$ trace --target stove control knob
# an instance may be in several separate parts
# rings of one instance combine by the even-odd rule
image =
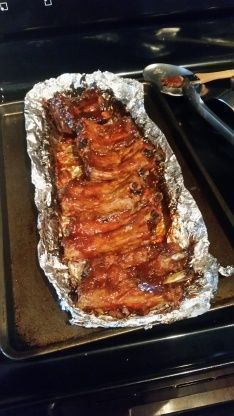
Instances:
[[[52,0],[44,0],[44,5],[47,6],[52,6],[53,5]]]
[[[1,2],[0,5],[0,12],[4,12],[8,11],[8,3],[6,2]]]

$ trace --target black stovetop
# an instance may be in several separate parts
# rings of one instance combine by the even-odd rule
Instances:
[[[178,381],[186,383],[190,380],[213,377],[212,371],[233,372],[234,354],[233,307],[217,309],[214,313],[191,319],[189,323],[190,329],[186,336],[187,321],[173,324],[168,338],[168,329],[164,328],[159,342],[157,328],[145,332],[128,334],[106,341],[68,351],[21,361],[13,361],[0,354],[0,415],[4,413],[4,408],[26,404],[51,403],[55,400],[77,396],[82,400],[97,400],[105,394],[111,401],[113,397],[129,397],[142,400],[142,394],[159,388],[169,392]],[[234,61],[234,32],[233,21],[234,3],[230,2],[229,9],[220,10],[210,9],[201,13],[164,15],[152,17],[141,24],[140,20],[122,23],[114,22],[61,30],[59,35],[56,30],[48,31],[45,37],[42,31],[34,31],[16,36],[12,34],[3,37],[0,43],[0,60],[5,63],[0,65],[0,89],[4,102],[23,98],[26,91],[36,82],[66,72],[91,72],[98,69],[139,76],[144,66],[154,62],[168,62],[198,69],[203,68],[221,69],[231,67]],[[194,143],[203,157],[205,153],[211,158],[209,150],[202,148],[199,143]],[[39,405],[31,414],[43,414],[43,404]],[[222,167],[225,155],[220,151],[218,161]]]

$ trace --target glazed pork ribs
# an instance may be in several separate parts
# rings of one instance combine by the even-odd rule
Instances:
[[[167,234],[171,224],[172,215],[169,206],[169,198],[164,180],[163,169],[164,156],[162,150],[145,137],[123,105],[115,99],[111,92],[93,88],[55,94],[53,98],[43,102],[49,127],[49,139],[53,164],[55,189],[61,234],[62,259],[71,271],[71,291],[75,306],[89,313],[122,318],[131,314],[144,315],[153,310],[168,310],[179,305],[193,276],[189,261],[189,252],[180,248],[179,244],[167,243]],[[74,273],[77,264],[82,264],[82,273],[78,274]]]

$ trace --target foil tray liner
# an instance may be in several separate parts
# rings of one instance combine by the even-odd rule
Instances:
[[[38,247],[39,263],[45,274],[56,290],[62,309],[70,313],[70,323],[90,328],[101,327],[111,328],[118,327],[133,327],[142,326],[148,328],[157,323],[168,323],[202,314],[210,309],[210,302],[217,289],[219,270],[224,275],[232,275],[234,267],[222,268],[217,261],[209,252],[209,242],[206,228],[201,214],[194,199],[185,187],[180,167],[163,133],[147,115],[144,106],[144,93],[142,83],[135,80],[124,78],[109,72],[97,71],[91,74],[66,74],[36,84],[27,94],[25,98],[25,121],[27,136],[27,149],[31,162],[31,170],[32,182],[35,187],[35,201],[38,211],[38,228],[40,236]],[[194,243],[194,251],[191,262],[193,268],[200,276],[197,280],[189,289],[188,296],[183,300],[178,309],[161,312],[153,311],[145,316],[139,316],[131,315],[123,319],[117,319],[106,315],[98,316],[86,313],[74,306],[69,293],[71,289],[69,283],[71,269],[61,261],[59,254],[59,236],[57,216],[53,199],[53,181],[51,175],[51,166],[46,118],[42,104],[42,100],[51,98],[55,93],[81,87],[94,87],[98,87],[104,90],[112,90],[115,97],[123,103],[135,121],[143,130],[145,135],[162,148],[166,157],[165,161],[164,172],[173,211],[173,221],[168,237],[168,241],[175,241],[185,248],[192,239]],[[79,263],[76,273],[83,270],[84,262]]]

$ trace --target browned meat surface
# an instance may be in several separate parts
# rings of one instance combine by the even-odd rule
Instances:
[[[80,93],[74,94],[70,92],[66,94],[56,93],[52,99],[44,102],[44,106],[47,111],[48,117],[59,133],[66,134],[75,134],[80,127],[80,120],[84,118],[86,120],[95,120],[95,122],[100,123],[107,121],[111,118],[113,120],[123,113],[122,105],[116,103],[115,99],[109,94],[100,94],[94,89],[92,90],[85,90]]]
[[[178,306],[183,298],[186,288],[194,277],[189,262],[189,251],[183,250],[177,244],[167,243],[167,233],[171,224],[171,214],[168,204],[168,197],[163,178],[163,152],[144,137],[141,131],[120,103],[115,100],[110,92],[103,92],[97,89],[90,89],[63,94],[58,93],[44,104],[51,132],[50,136],[51,152],[54,165],[55,183],[61,230],[61,246],[63,250],[63,261],[68,264],[85,260],[86,265],[80,280],[71,279],[71,285],[78,297],[76,305],[88,313],[105,314],[120,318],[131,313],[143,315],[154,309],[164,310],[165,308]]]

